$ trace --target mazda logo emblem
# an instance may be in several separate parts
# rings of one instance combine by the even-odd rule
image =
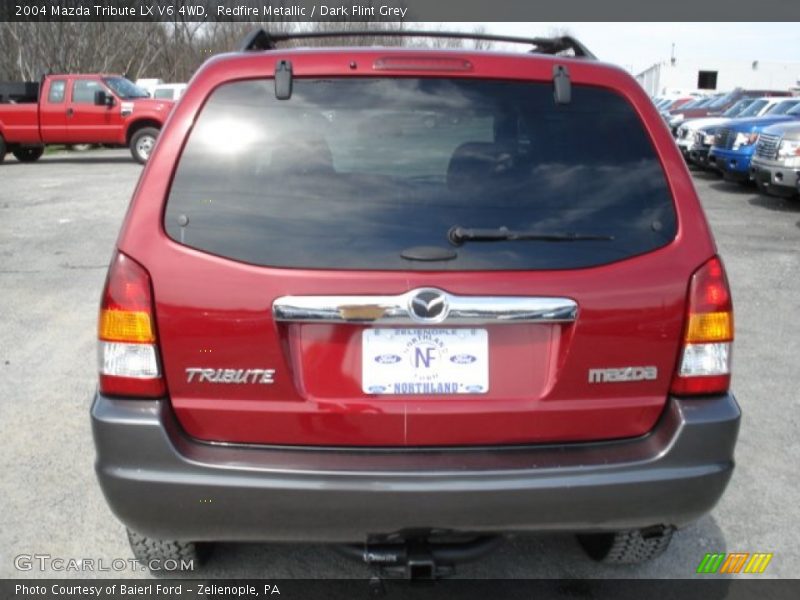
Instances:
[[[409,308],[410,316],[416,321],[428,323],[439,323],[446,319],[449,310],[447,295],[442,291],[431,289],[416,290],[410,295]]]

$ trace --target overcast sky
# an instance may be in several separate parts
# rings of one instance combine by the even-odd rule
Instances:
[[[485,27],[489,33],[524,36],[546,35],[556,29],[567,29],[603,61],[614,63],[637,73],[657,62],[669,59],[672,42],[678,59],[692,57],[697,58],[800,62],[800,23],[588,23],[576,22],[572,23],[486,23]],[[473,30],[475,23],[442,23],[442,29],[452,28]]]

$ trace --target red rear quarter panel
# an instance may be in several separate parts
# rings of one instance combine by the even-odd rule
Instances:
[[[39,113],[38,104],[34,103],[10,104],[0,104],[0,133],[7,143],[27,143],[32,144],[41,143],[39,127]]]

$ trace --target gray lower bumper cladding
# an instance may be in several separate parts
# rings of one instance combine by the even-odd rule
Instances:
[[[716,504],[731,477],[740,414],[733,395],[694,399],[670,399],[654,431],[640,438],[606,442],[529,446],[421,449],[366,449],[263,447],[211,444],[190,439],[183,433],[172,412],[168,400],[145,401],[108,398],[97,395],[91,411],[97,455],[96,471],[104,494],[115,515],[132,530],[154,538],[199,541],[283,541],[354,542],[367,536],[413,528],[433,528],[475,532],[570,531],[586,532],[625,529],[659,524],[680,526],[699,518]]]

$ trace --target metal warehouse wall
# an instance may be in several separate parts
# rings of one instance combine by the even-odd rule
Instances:
[[[689,91],[698,89],[698,75],[700,71],[717,71],[716,91],[728,91],[737,87],[757,89],[785,90],[800,87],[800,62],[741,61],[704,60],[678,60],[674,66],[667,61],[656,64],[637,75],[637,79],[647,92],[653,96],[678,90]]]

